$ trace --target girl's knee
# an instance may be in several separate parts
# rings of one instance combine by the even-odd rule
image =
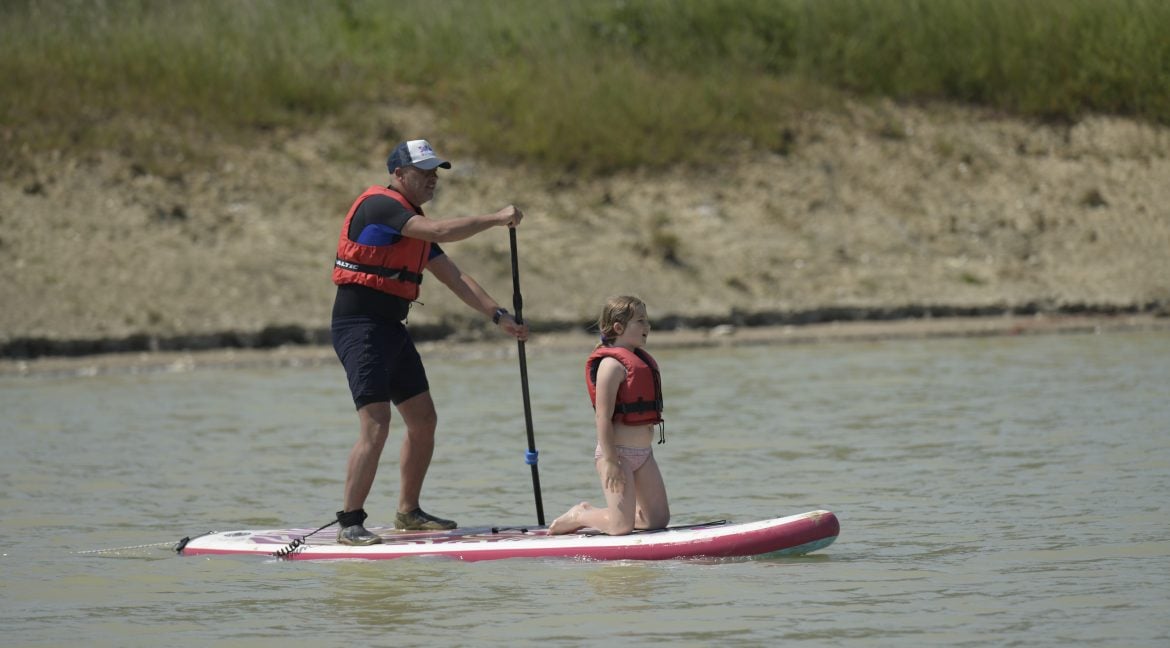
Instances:
[[[614,536],[627,535],[633,532],[635,525],[632,523],[622,522],[611,524],[608,530],[608,535]]]
[[[629,519],[619,513],[615,510],[611,508],[606,531],[607,535],[626,535],[632,532],[636,526],[633,516]]]

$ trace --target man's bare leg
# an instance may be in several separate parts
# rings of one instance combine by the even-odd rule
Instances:
[[[429,392],[425,392],[398,404],[397,408],[406,426],[406,431],[400,451],[400,487],[395,525],[399,529],[441,530],[455,528],[455,522],[432,516],[421,511],[420,506],[421,490],[433,456],[437,423],[437,415],[434,404]]]
[[[376,476],[381,454],[388,436],[391,413],[389,402],[368,404],[358,409],[359,423],[359,438],[351,450],[347,466],[347,473],[345,485],[343,514],[362,510]],[[338,534],[338,541],[345,544],[358,545],[376,544],[382,541],[379,537],[367,531],[362,524],[365,518],[355,519],[343,519]]]

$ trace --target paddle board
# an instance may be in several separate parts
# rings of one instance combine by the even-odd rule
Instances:
[[[839,522],[831,511],[817,510],[791,516],[744,523],[715,522],[633,533],[625,536],[609,536],[586,529],[573,534],[551,535],[543,527],[471,527],[439,532],[401,531],[380,527],[367,527],[382,537],[383,544],[364,546],[347,546],[336,543],[336,528],[327,528],[306,538],[314,529],[248,530],[210,533],[180,540],[175,549],[182,555],[248,555],[273,556],[292,560],[351,559],[379,560],[416,556],[440,556],[469,561],[515,558],[569,558],[599,560],[658,560],[705,557],[716,558],[805,554],[829,546],[839,534]]]

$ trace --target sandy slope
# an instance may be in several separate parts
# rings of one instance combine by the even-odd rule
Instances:
[[[519,233],[525,311],[531,321],[588,321],[606,294],[630,291],[646,298],[654,318],[670,314],[733,321],[753,313],[792,313],[838,306],[879,308],[926,305],[1058,308],[1075,304],[1129,306],[1164,312],[1170,295],[1170,130],[1118,119],[1094,118],[1072,126],[1043,126],[952,107],[915,108],[883,104],[808,115],[792,129],[793,145],[787,153],[748,153],[698,169],[656,175],[636,173],[595,180],[548,176],[538,170],[491,166],[459,153],[458,143],[439,132],[439,121],[422,109],[385,108],[385,122],[399,131],[427,137],[456,163],[428,211],[437,217],[487,211],[514,201],[528,214]],[[260,147],[210,139],[215,161],[162,177],[145,171],[143,163],[112,153],[77,158],[64,153],[34,157],[26,170],[0,183],[0,316],[0,344],[23,338],[75,339],[260,330],[273,324],[325,329],[333,293],[328,273],[341,220],[349,203],[366,185],[384,182],[383,160],[391,142],[354,140],[326,124],[312,133],[275,133]],[[499,229],[444,247],[503,303],[512,302],[507,234]],[[467,331],[469,311],[431,278],[410,320],[416,324],[447,322]]]

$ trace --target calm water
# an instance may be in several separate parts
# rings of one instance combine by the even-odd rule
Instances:
[[[263,646],[314,641],[326,645],[413,645],[433,639],[458,645],[517,644],[590,645],[668,641],[684,645],[1067,645],[1170,646],[1170,335],[1164,332],[658,351],[666,378],[668,444],[657,447],[678,524],[724,518],[742,521],[828,507],[842,520],[842,536],[827,550],[806,557],[729,562],[597,563],[551,560],[474,563],[419,558],[371,563],[176,557],[164,544],[205,530],[324,525],[339,506],[343,464],[357,429],[339,367],[219,370],[78,378],[0,378],[0,623],[3,645]],[[535,520],[516,361],[503,357],[430,362],[431,384],[440,408],[440,441],[423,504],[464,524],[531,524]],[[580,377],[583,355],[529,351],[529,366],[545,508],[550,518],[581,498],[597,499],[591,420]],[[396,485],[397,427],[368,507],[377,523],[388,522]]]

